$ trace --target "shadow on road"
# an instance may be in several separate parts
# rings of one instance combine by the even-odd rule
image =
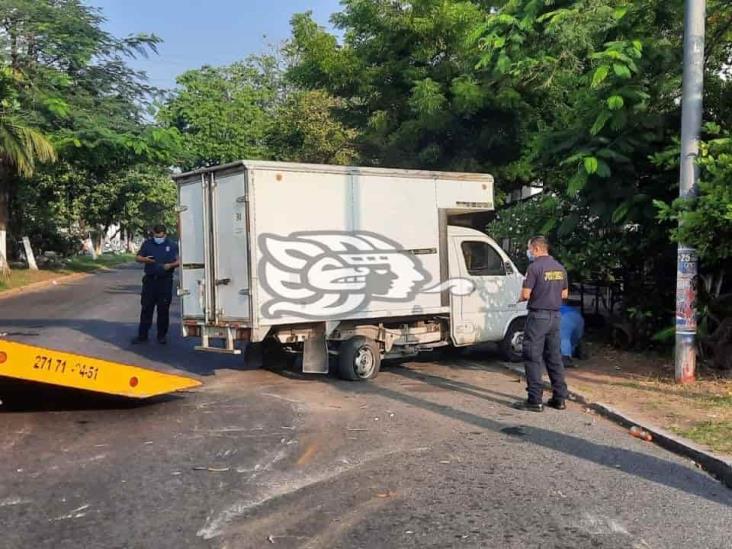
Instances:
[[[137,333],[141,285],[138,278],[141,274],[139,265],[120,265],[113,270],[97,271],[89,278],[62,284],[48,290],[10,297],[3,300],[0,306],[0,335],[30,344],[57,348],[71,352],[126,362],[137,362],[129,357],[120,359],[119,351],[141,357],[140,366],[162,369],[174,369],[202,376],[214,375],[217,369],[246,369],[242,356],[214,355],[194,351],[196,341],[182,337],[180,322],[180,302],[176,298],[172,303],[170,313],[171,323],[168,334],[168,344],[164,346],[155,343],[155,327],[151,333],[151,342],[145,345],[131,345],[131,340]]]
[[[705,473],[651,455],[606,444],[599,444],[582,438],[557,431],[524,424],[505,423],[451,406],[430,401],[424,398],[385,387],[377,383],[359,383],[336,381],[321,377],[313,377],[321,383],[331,383],[344,392],[380,396],[453,419],[479,428],[501,433],[514,439],[518,436],[528,445],[523,451],[530,452],[530,445],[535,445],[597,464],[612,470],[634,476],[718,503],[732,506],[732,492]],[[493,395],[510,398],[513,403],[517,396],[497,392],[478,386],[412,370],[407,366],[388,370],[393,374],[412,380],[421,381],[439,388],[493,401],[509,408],[509,402]],[[469,365],[467,369],[476,369],[475,365]],[[283,370],[282,375],[292,376]]]
[[[139,408],[177,400],[184,397],[176,395],[164,395],[147,399],[132,399],[61,387],[57,387],[45,384],[0,378],[0,414],[5,413],[63,411],[108,410],[122,410]]]
[[[241,355],[234,356],[203,353],[195,350],[196,341],[180,336],[180,323],[171,319],[167,345],[161,345],[156,342],[153,328],[150,341],[145,344],[132,345],[131,340],[137,329],[136,323],[95,319],[62,319],[56,318],[26,319],[0,318],[0,332],[9,338],[32,345],[49,346],[43,338],[45,329],[54,328],[65,328],[95,339],[107,345],[86,350],[71,338],[57,349],[112,360],[120,360],[117,351],[121,350],[138,355],[146,360],[139,366],[155,368],[157,366],[171,368],[200,376],[212,376],[217,369],[237,370],[248,370]]]

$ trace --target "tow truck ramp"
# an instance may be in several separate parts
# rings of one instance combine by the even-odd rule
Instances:
[[[188,377],[164,373],[140,367],[63,351],[54,350],[0,339],[0,377],[22,380],[136,399],[143,399],[183,390],[189,389],[202,385],[199,381]]]

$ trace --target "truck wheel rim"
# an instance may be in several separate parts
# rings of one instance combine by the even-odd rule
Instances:
[[[356,354],[354,361],[355,371],[361,377],[368,377],[373,371],[375,363],[374,357],[371,351],[368,347],[361,347]]]
[[[523,349],[523,345],[524,333],[523,331],[517,331],[512,336],[510,345],[511,351],[517,354],[521,354]]]

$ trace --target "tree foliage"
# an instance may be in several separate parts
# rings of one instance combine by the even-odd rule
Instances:
[[[147,83],[144,75],[136,72],[126,64],[129,57],[155,52],[159,39],[153,35],[137,34],[120,40],[102,29],[103,18],[98,11],[77,0],[8,0],[0,4],[0,103],[5,110],[0,130],[4,157],[17,166],[18,177],[6,172],[0,179],[0,194],[11,207],[11,232],[16,239],[43,226],[54,225],[50,219],[39,220],[40,208],[30,224],[27,213],[33,206],[19,200],[24,189],[52,177],[56,180],[70,182],[61,198],[67,202],[57,209],[74,213],[73,224],[77,233],[102,232],[111,224],[121,221],[114,207],[129,189],[120,183],[128,171],[145,164],[160,166],[172,163],[178,150],[178,132],[150,125],[147,108],[156,92]],[[37,166],[35,161],[50,160],[58,156],[57,166]],[[0,225],[6,221],[4,213],[0,207]],[[108,210],[100,216],[99,208]]]
[[[340,165],[353,163],[357,156],[354,144],[357,134],[355,130],[348,128],[334,117],[333,113],[342,107],[342,102],[332,97],[322,90],[296,91],[290,94],[276,111],[268,134],[267,143],[271,157],[277,160]]]
[[[274,61],[271,57],[263,56],[221,67],[206,67],[186,72],[177,78],[178,87],[167,101],[159,114],[159,118],[166,127],[174,128],[181,133],[184,155],[182,168],[187,169],[225,163],[245,158],[254,159],[265,158],[267,154],[266,138],[269,121],[275,109],[278,95],[278,83],[270,68]]]
[[[510,238],[520,259],[525,238],[536,233],[548,234],[574,279],[624,285],[626,308],[657,327],[673,318],[675,241],[689,242],[701,251],[704,274],[716,288],[729,268],[732,99],[732,2],[708,0],[704,119],[711,131],[699,162],[702,176],[699,198],[678,202],[678,157],[684,1],[678,0],[343,0],[332,21],[337,33],[323,29],[306,13],[292,17],[292,36],[281,49],[222,67],[207,66],[181,74],[176,88],[162,97],[125,60],[155,51],[159,40],[152,34],[119,39],[103,31],[101,14],[77,0],[7,0],[0,4],[0,153],[23,175],[2,177],[2,189],[13,199],[34,202],[13,218],[14,231],[71,232],[118,224],[133,232],[153,218],[167,216],[174,189],[165,181],[165,169],[173,164],[189,169],[245,158],[489,172],[496,176],[498,198],[526,184],[544,186],[543,196],[500,210],[488,229],[499,238]],[[59,162],[42,164],[53,156],[41,139],[53,146]]]

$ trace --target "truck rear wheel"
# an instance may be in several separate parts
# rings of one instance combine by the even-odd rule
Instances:
[[[515,319],[511,322],[504,338],[499,345],[501,355],[504,360],[511,362],[521,362],[523,359],[522,353],[523,349],[523,339],[525,324],[525,317]]]
[[[338,375],[343,379],[353,381],[367,380],[375,378],[379,373],[381,359],[379,347],[373,340],[363,336],[355,336],[341,344],[339,349],[338,366]]]

